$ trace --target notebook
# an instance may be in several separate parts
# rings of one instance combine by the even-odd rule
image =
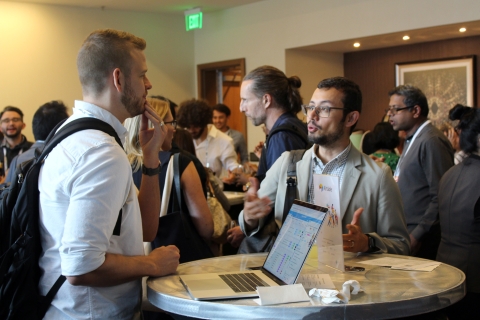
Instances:
[[[294,284],[297,279],[324,220],[327,208],[294,199],[294,202],[264,263],[260,270],[249,270],[233,272],[195,274],[187,275],[180,275],[180,280],[193,300],[213,300],[257,297],[256,286],[274,286]]]

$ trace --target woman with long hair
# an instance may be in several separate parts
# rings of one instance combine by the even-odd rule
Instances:
[[[208,207],[201,180],[192,160],[181,152],[179,152],[180,187],[182,191],[182,208],[187,211],[196,230],[204,241],[209,245],[213,232],[213,221],[212,216]],[[173,137],[176,127],[176,122],[173,118],[169,106],[168,102],[157,99],[147,98],[148,102],[163,119],[168,131],[163,144],[159,152],[159,156],[162,166],[159,176],[160,182],[160,197],[166,184],[166,172],[170,161],[173,159],[171,150]],[[125,120],[125,126],[129,133],[126,142],[125,149],[132,167],[134,182],[139,188],[141,181],[142,152],[138,142],[138,129],[141,120],[138,116]],[[167,213],[172,213],[176,199],[175,195],[175,182],[173,181],[169,199],[161,199],[169,202]],[[158,233],[153,245],[163,236]],[[186,262],[182,257],[182,252],[180,252],[180,262]]]

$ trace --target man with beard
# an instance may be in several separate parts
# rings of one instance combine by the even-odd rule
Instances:
[[[143,241],[152,241],[157,233],[160,206],[158,177],[159,169],[158,150],[166,135],[166,130],[162,121],[146,101],[147,92],[152,86],[146,75],[145,40],[126,32],[106,29],[94,31],[87,37],[77,56],[77,66],[83,93],[83,101],[76,101],[73,114],[66,123],[86,117],[99,119],[112,126],[121,140],[125,140],[126,130],[122,123],[127,118],[142,114],[139,142],[143,150],[142,182],[138,195],[132,179],[131,167],[123,149],[112,136],[97,130],[84,130],[73,134],[61,141],[50,153],[41,169],[39,181],[40,201],[40,227],[42,250],[39,264],[42,271],[39,286],[40,293],[44,296],[62,274],[67,279],[56,294],[46,315],[45,319],[139,319],[141,315],[141,277],[146,276],[162,276],[175,272],[179,259],[179,252],[175,246],[161,247],[152,251],[148,256],[144,256]]]
[[[239,167],[232,139],[226,134],[217,129],[214,125],[210,124],[212,120],[213,110],[205,100],[191,99],[181,103],[179,109],[177,116],[177,121],[179,125],[189,131],[192,136],[196,151],[196,155],[205,167],[210,168],[215,174],[219,179],[228,177],[228,171],[233,171]]]
[[[26,126],[23,120],[23,112],[18,108],[11,106],[7,106],[0,114],[0,127],[4,137],[1,145],[2,151],[0,155],[0,175],[4,178],[10,166],[12,159],[19,154],[20,154],[29,149],[33,143],[28,141],[25,136],[21,133]]]
[[[343,247],[346,252],[385,252],[399,254],[409,254],[409,239],[404,217],[399,189],[392,177],[390,168],[386,164],[376,162],[352,146],[349,137],[360,116],[362,101],[361,91],[357,84],[343,77],[337,77],[321,80],[308,105],[303,107],[307,117],[308,136],[313,145],[296,164],[297,173],[296,199],[314,203],[313,174],[325,174],[338,176],[340,185],[340,204],[343,233]],[[246,235],[250,236],[258,232],[263,227],[266,215],[274,208],[276,223],[281,226],[286,192],[286,186],[289,152],[285,152],[272,166],[260,186],[256,179],[250,178],[251,186],[245,198],[244,209],[239,218],[239,224]]]

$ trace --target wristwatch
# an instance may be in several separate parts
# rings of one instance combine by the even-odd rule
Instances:
[[[369,247],[367,251],[369,253],[378,251],[379,249],[380,248],[376,247],[376,243],[375,238],[371,236],[368,234],[365,235],[368,237],[368,247]]]
[[[157,168],[149,168],[145,167],[142,163],[142,174],[144,174],[150,176],[158,175],[161,171],[161,164],[160,162]]]

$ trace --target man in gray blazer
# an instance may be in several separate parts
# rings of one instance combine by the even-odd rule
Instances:
[[[429,108],[426,96],[420,89],[411,85],[400,85],[389,92],[390,100],[387,114],[394,130],[404,130],[406,134],[405,144],[395,172],[394,177],[397,182],[402,196],[407,226],[411,243],[411,253],[415,256],[435,260],[441,236],[439,223],[438,188],[440,180],[445,172],[454,165],[453,157],[454,151],[450,143],[443,133],[430,123],[428,119]]]
[[[344,250],[351,252],[385,252],[399,254],[408,254],[410,242],[403,213],[403,209],[399,189],[392,177],[389,167],[382,163],[377,163],[354,148],[348,139],[360,116],[362,100],[361,91],[357,84],[343,77],[324,79],[318,85],[308,106],[302,106],[307,116],[308,136],[314,146],[305,152],[302,159],[296,163],[297,177],[296,198],[314,203],[313,182],[313,173],[334,175],[339,177]],[[289,152],[285,152],[272,166],[258,189],[258,181],[251,179],[252,186],[247,193],[243,212],[239,215],[239,223],[244,233],[248,236],[255,234],[263,227],[266,217],[274,206],[276,223],[281,226],[286,192],[286,181],[289,156]]]

